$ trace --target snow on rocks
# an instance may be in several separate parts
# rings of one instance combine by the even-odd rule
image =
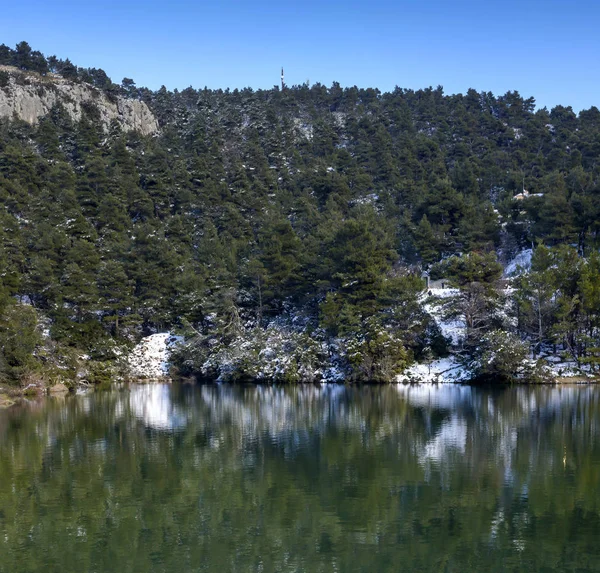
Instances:
[[[428,364],[424,363],[418,363],[411,366],[401,374],[397,376],[397,382],[402,383],[409,383],[413,382],[426,383],[467,382],[473,375],[466,369],[453,357],[448,357],[435,360]]]
[[[173,348],[183,342],[183,337],[173,335],[167,332],[154,334],[144,338],[132,351],[128,358],[130,376],[149,379],[164,378],[168,377],[169,371],[169,359]]]
[[[557,379],[564,378],[595,378],[595,373],[591,372],[588,364],[579,365],[574,361],[564,360],[557,356],[546,356],[544,359],[548,365],[550,373]]]
[[[517,253],[515,257],[508,263],[504,270],[504,277],[511,277],[518,276],[527,272],[528,272],[531,267],[531,261],[533,253],[533,249],[527,249]]]

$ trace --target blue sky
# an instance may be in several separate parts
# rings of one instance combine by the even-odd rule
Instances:
[[[12,46],[24,39],[35,49],[69,59],[81,66],[103,68],[115,82],[127,77],[153,89],[166,85],[169,89],[186,87],[235,88],[268,88],[279,82],[280,67],[285,66],[287,84],[339,82],[342,86],[377,87],[385,92],[397,86],[415,88],[442,85],[446,93],[464,92],[470,87],[499,94],[516,89],[525,97],[534,96],[539,106],[570,105],[577,111],[600,104],[600,78],[597,70],[600,53],[600,0],[386,0],[299,0],[215,0],[211,1],[97,0],[4,0],[0,19],[0,42]]]

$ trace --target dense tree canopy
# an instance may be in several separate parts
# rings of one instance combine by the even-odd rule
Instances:
[[[52,338],[99,355],[98,338],[132,339],[139,334],[187,322],[201,331],[234,313],[260,327],[291,306],[301,309],[330,334],[371,332],[364,321],[394,329],[394,306],[401,300],[407,309],[416,299],[421,268],[448,258],[464,284],[489,281],[497,271],[495,251],[504,262],[520,249],[537,243],[560,250],[539,254],[571,269],[567,276],[555,276],[552,288],[542,278],[549,265],[538,261],[521,295],[522,330],[540,341],[560,336],[580,355],[586,347],[571,321],[580,321],[591,340],[598,335],[597,256],[586,257],[597,250],[600,215],[600,112],[595,107],[575,114],[569,106],[535,110],[535,101],[512,91],[500,96],[476,91],[447,96],[441,87],[383,93],[373,89],[305,84],[280,90],[147,90],[126,77],[118,86],[102,70],[78,68],[69,61],[41,55],[23,41],[14,50],[0,45],[0,64],[90,83],[108,92],[144,99],[159,120],[162,132],[156,138],[102,128],[97,108],[88,106],[77,123],[59,105],[35,127],[6,118],[0,122],[0,263],[0,293],[6,309],[25,296],[35,311],[50,318]],[[400,336],[404,349],[416,353],[426,342],[426,324]],[[459,260],[461,253],[479,252],[473,267]],[[534,329],[535,315],[553,316]],[[560,289],[561,300],[550,297],[551,289]]]

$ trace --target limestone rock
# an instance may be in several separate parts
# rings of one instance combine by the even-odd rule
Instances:
[[[106,130],[113,119],[116,119],[124,131],[137,131],[145,135],[156,133],[159,129],[157,121],[145,102],[118,96],[113,101],[102,91],[88,84],[71,82],[53,74],[45,76],[21,71],[9,66],[0,66],[0,70],[10,73],[8,84],[0,88],[0,117],[16,117],[30,124],[36,124],[40,118],[49,113],[54,105],[61,103],[74,121],[80,121],[82,114],[82,106],[93,104],[98,107],[103,125]]]

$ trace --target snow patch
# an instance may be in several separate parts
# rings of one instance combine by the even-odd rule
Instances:
[[[531,262],[533,251],[532,249],[527,249],[518,253],[507,265],[504,270],[504,276],[509,277],[518,276],[526,273],[531,267]]]
[[[582,364],[578,365],[574,360],[567,360],[555,355],[543,356],[547,364],[550,372],[555,378],[585,377],[591,379],[595,377],[595,373],[591,369],[589,364]]]
[[[455,357],[448,357],[435,360],[429,364],[423,363],[414,364],[397,377],[397,382],[402,383],[418,382],[421,383],[440,383],[468,381],[472,377],[471,373],[458,362]]]
[[[434,320],[440,329],[443,336],[450,339],[452,345],[458,345],[465,335],[466,326],[463,320],[458,318],[450,319],[445,317],[446,312],[444,307],[447,301],[443,300],[459,296],[459,290],[455,288],[432,288],[427,291],[427,299],[422,300],[423,308]],[[423,301],[428,299],[428,303]]]
[[[183,337],[173,335],[167,332],[154,334],[145,338],[133,349],[128,358],[128,362],[130,373],[133,377],[150,378],[162,378],[168,376],[170,366],[169,361],[172,351],[175,347],[183,342]]]

